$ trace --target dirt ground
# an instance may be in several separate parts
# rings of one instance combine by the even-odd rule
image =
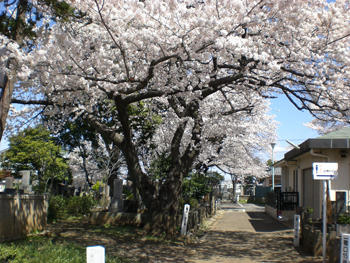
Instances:
[[[171,262],[206,263],[253,262],[267,263],[272,262],[322,262],[321,259],[300,254],[292,245],[293,237],[292,230],[272,219],[260,210],[250,206],[248,210],[229,208],[218,211],[217,215],[206,223],[208,228],[204,236],[197,238],[192,238],[190,242],[181,240],[173,241],[166,241],[144,235],[143,230],[108,227],[93,227],[79,223],[59,223],[49,226],[48,231],[55,241],[70,241],[84,246],[101,245],[105,247],[107,256],[119,255],[133,262],[148,262],[152,263]]]

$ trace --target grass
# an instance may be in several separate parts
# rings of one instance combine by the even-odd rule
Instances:
[[[55,242],[50,238],[46,237],[34,236],[25,240],[8,243],[0,243],[0,263],[40,263],[44,262],[49,263],[86,263],[86,248],[70,242]],[[128,262],[118,257],[108,257],[107,254],[106,263],[124,263]]]
[[[239,202],[241,204],[245,204],[249,202],[245,199],[240,199]]]

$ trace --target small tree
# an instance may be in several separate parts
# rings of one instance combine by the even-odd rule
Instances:
[[[184,180],[182,191],[182,195],[184,202],[189,203],[193,206],[193,201],[194,199],[199,202],[203,197],[209,194],[210,200],[211,201],[213,197],[214,188],[219,185],[224,178],[223,176],[216,172],[197,173],[190,173]]]
[[[56,144],[54,138],[52,138],[49,132],[42,126],[38,126],[34,128],[28,128],[21,132],[9,138],[9,148],[3,155],[3,166],[9,169],[12,169],[16,171],[27,169],[36,171],[35,179],[39,182],[37,190],[41,191],[51,190],[53,184],[53,180],[56,179],[61,181],[70,179],[69,167],[65,159],[62,154],[62,150],[60,146]],[[50,186],[47,182],[51,182]]]

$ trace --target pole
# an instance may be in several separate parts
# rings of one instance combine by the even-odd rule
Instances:
[[[276,144],[277,143],[271,143],[272,151],[272,190],[274,191],[275,186],[275,182],[274,177],[275,177],[274,162],[274,148]]]
[[[322,247],[323,263],[326,263],[326,245],[327,227],[327,180],[323,180],[323,232],[322,243]]]

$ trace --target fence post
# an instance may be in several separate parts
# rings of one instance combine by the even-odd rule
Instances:
[[[293,243],[295,247],[299,247],[300,243],[300,215],[294,215],[294,241]]]
[[[182,222],[181,231],[181,235],[186,235],[187,229],[188,218],[190,207],[190,205],[189,204],[185,204],[184,207],[183,217]]]

